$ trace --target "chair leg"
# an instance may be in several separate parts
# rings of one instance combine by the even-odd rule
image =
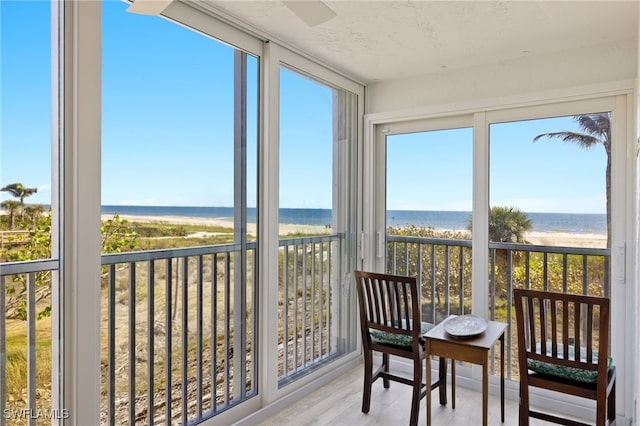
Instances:
[[[616,385],[614,380],[608,399],[607,404],[607,420],[609,425],[615,424],[616,418],[615,395],[615,389]]]
[[[389,356],[387,353],[383,353],[382,355],[384,370],[385,374],[389,372]],[[388,389],[390,386],[390,380],[387,378],[383,376],[383,384],[385,389]]]
[[[529,397],[528,386],[526,378],[521,377],[520,384],[520,392],[519,415],[519,426],[529,426]]]
[[[445,357],[440,357],[439,360],[439,386],[438,384],[439,392],[440,405],[447,405],[447,377],[446,379],[447,373],[447,361]],[[431,385],[427,384],[429,386]]]
[[[372,351],[368,350],[364,350],[364,381],[363,388],[362,413],[368,413],[370,408],[371,395],[372,383],[372,372],[373,368]]]
[[[600,426],[604,426],[606,423],[606,416],[607,401],[605,398],[601,398],[596,401],[596,425]]]
[[[420,398],[422,387],[422,360],[418,357],[414,359],[413,384],[412,400],[411,407],[410,422],[410,426],[416,426],[418,421],[419,411]],[[427,392],[431,392],[429,383],[427,386]]]

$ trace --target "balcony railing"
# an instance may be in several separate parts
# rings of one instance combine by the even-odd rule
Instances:
[[[257,300],[255,243],[247,243],[245,251],[241,244],[234,244],[103,255],[103,328],[102,333],[103,395],[102,424],[149,424],[196,423],[256,395],[255,349],[257,342],[256,322]]]
[[[280,248],[278,326],[278,353],[279,359],[278,378],[281,386],[339,354],[336,314],[336,285],[339,274],[339,266],[338,257],[343,236],[336,234],[332,235],[287,239],[282,239],[279,244]]]
[[[256,282],[256,243],[250,242],[245,245],[233,244],[102,255],[101,394],[101,424],[194,424],[256,395],[257,378],[256,365],[258,293]],[[284,239],[280,241],[279,332],[279,378],[282,385],[315,368],[340,353],[336,328],[336,295],[341,235]],[[48,273],[49,298],[45,302],[50,304],[51,272],[58,269],[58,261],[47,261],[2,264],[0,288],[0,412],[13,409],[32,410],[51,407],[50,401],[36,400],[36,393],[42,390],[43,384],[36,381],[36,319],[43,303],[38,297],[37,274]],[[19,344],[26,356],[26,403],[7,404],[6,363],[7,345],[5,295],[14,293],[20,284],[24,287],[25,315],[26,342]],[[0,415],[0,424],[4,425],[5,417]]]
[[[515,333],[512,295],[514,287],[534,288],[560,292],[610,297],[609,265],[611,249],[601,248],[558,247],[524,244],[489,242],[489,310],[486,316],[490,319],[505,322],[509,325],[506,336],[507,358],[506,362],[508,378],[516,377],[517,373],[517,359],[515,355],[517,340]],[[464,240],[387,235],[387,269],[389,273],[416,276],[422,289],[423,319],[430,322],[438,323],[451,314],[461,315],[471,313],[472,289],[471,262],[472,241]]]
[[[51,276],[59,270],[59,261],[54,259],[41,260],[10,263],[3,263],[0,269],[0,425],[4,426],[8,422],[20,424],[35,424],[35,413],[41,412],[53,418],[62,418],[64,413],[56,412],[52,404],[52,393],[57,392],[56,385],[51,378],[51,371],[42,371],[42,363],[50,366],[52,362],[58,362],[51,359],[52,325],[50,321],[52,282]],[[44,317],[43,321],[36,326],[39,317]]]

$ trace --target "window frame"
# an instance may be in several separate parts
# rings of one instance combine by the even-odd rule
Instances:
[[[273,41],[264,44],[263,76],[265,85],[263,103],[263,123],[264,139],[261,145],[262,149],[261,196],[261,215],[260,219],[262,240],[260,246],[261,259],[260,274],[262,282],[278,283],[278,251],[279,237],[278,222],[279,198],[279,121],[280,66],[284,67],[333,88],[340,89],[353,93],[357,96],[357,117],[354,124],[358,130],[356,135],[357,143],[352,147],[352,154],[355,158],[351,164],[341,163],[334,172],[345,177],[350,168],[361,171],[360,152],[362,144],[362,125],[364,106],[364,86],[288,49]],[[279,388],[276,365],[278,358],[277,347],[273,345],[264,345],[264,341],[271,342],[277,341],[277,310],[272,308],[262,320],[261,369],[261,382],[265,385],[262,389],[265,404],[278,400],[313,382],[318,385],[335,376],[337,371],[346,366],[351,366],[360,359],[359,346],[355,350],[326,366],[321,367],[306,376]],[[347,338],[357,341],[355,307],[355,295],[351,295],[351,274],[342,277],[342,296],[344,300],[340,314],[346,320],[341,329]],[[269,294],[261,293],[261,306],[277,306],[277,291],[273,291]],[[347,220],[348,208],[356,206],[356,200],[351,199],[352,206],[347,206],[338,214],[343,222]],[[361,182],[358,178],[356,186],[361,188]],[[359,216],[354,222],[361,224]],[[344,194],[337,194],[344,200]],[[355,239],[357,230],[353,230]]]

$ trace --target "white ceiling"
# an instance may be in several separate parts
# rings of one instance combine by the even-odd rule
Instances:
[[[564,50],[619,43],[638,39],[638,1],[521,1],[469,0],[465,1],[403,0],[374,1],[362,0],[328,0],[323,2],[337,14],[334,18],[312,27],[297,16],[282,1],[270,0],[243,1],[239,0],[207,0],[208,3],[232,17],[249,24],[260,32],[290,45],[364,83],[404,78],[451,69],[463,68],[527,56],[555,53]]]

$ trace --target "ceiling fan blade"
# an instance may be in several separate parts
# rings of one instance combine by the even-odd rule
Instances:
[[[171,4],[173,0],[135,0],[127,9],[126,8],[127,12],[145,15],[159,15]]]
[[[306,1],[283,1],[283,4],[287,7],[297,16],[309,26],[313,27],[328,21],[338,15],[320,0],[308,0]]]

